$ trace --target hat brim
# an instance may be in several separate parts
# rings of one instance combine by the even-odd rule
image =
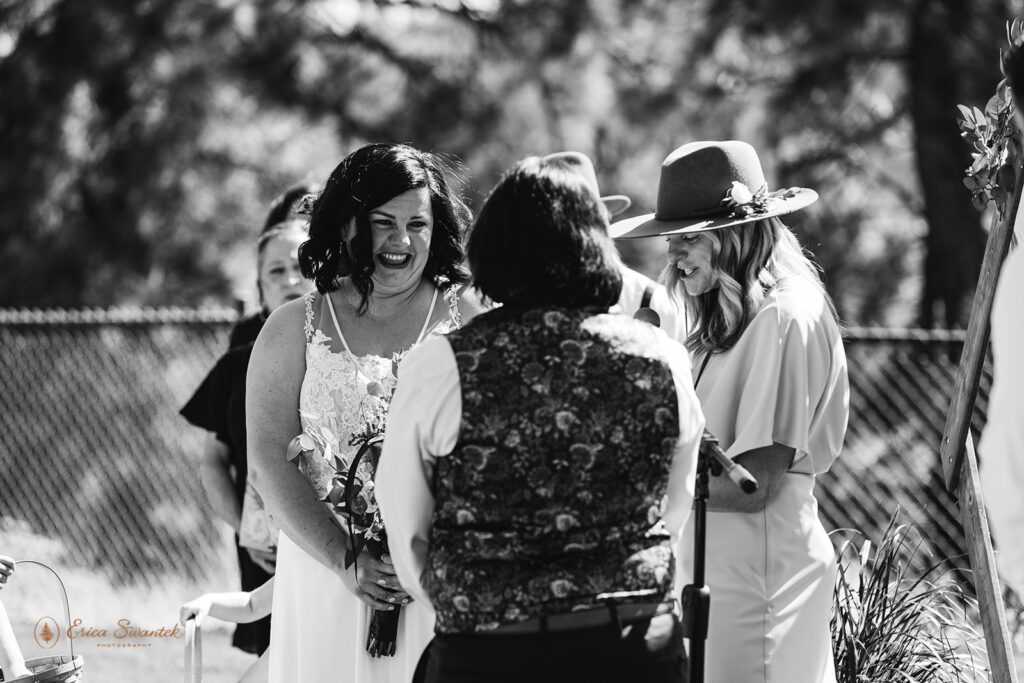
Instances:
[[[599,198],[604,204],[610,216],[615,217],[628,210],[632,203],[630,197],[623,195],[610,195]]]
[[[697,217],[671,220],[659,220],[654,213],[638,216],[613,223],[609,228],[609,235],[616,239],[630,239],[700,232],[724,228],[791,213],[807,207],[818,199],[817,193],[807,188],[791,188],[785,192],[787,196],[768,199],[768,210],[739,217],[734,215],[724,216]]]

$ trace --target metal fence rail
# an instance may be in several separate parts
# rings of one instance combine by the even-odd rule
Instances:
[[[157,588],[172,578],[218,582],[228,587],[234,580],[234,558],[208,508],[198,477],[202,433],[186,424],[177,412],[226,346],[227,332],[236,315],[231,310],[201,311],[165,309],[125,311],[0,311],[0,551],[18,557],[42,557],[96,571],[115,584],[142,583]],[[943,487],[937,449],[957,369],[956,356],[962,346],[963,332],[867,329],[849,329],[845,335],[851,382],[851,417],[844,453],[818,485],[821,515],[828,529],[854,529],[876,540],[897,507],[903,520],[916,523],[935,558],[951,568],[967,566],[955,504]],[[990,379],[986,370],[975,426],[981,426]]]

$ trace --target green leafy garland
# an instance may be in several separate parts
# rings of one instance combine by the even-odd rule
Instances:
[[[1005,214],[1019,178],[1022,156],[1022,141],[1021,134],[1014,122],[1014,105],[1004,66],[1004,52],[1000,49],[1000,67],[1003,77],[983,111],[976,107],[958,106],[957,122],[965,139],[972,147],[973,164],[965,171],[964,183],[971,192],[973,205],[981,212],[992,201],[1001,219]],[[1007,23],[1007,41],[1011,47],[1021,44],[1024,33],[1024,21],[1016,18]]]

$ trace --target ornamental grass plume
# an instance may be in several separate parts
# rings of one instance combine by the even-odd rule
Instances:
[[[857,552],[852,540],[846,540],[839,552],[839,571],[835,586],[831,628],[837,683],[903,683],[988,682],[990,678],[983,638],[972,622],[971,615],[978,613],[976,600],[964,594],[957,585],[942,574],[936,576],[938,563],[915,571],[914,566],[922,557],[921,539],[911,540],[911,526],[897,523],[898,513],[891,519],[878,548],[872,554],[872,543],[866,540]]]

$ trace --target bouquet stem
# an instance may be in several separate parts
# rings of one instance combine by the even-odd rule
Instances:
[[[394,656],[396,651],[397,633],[401,606],[396,606],[391,611],[374,610],[368,630],[366,648],[368,653],[373,657]]]

